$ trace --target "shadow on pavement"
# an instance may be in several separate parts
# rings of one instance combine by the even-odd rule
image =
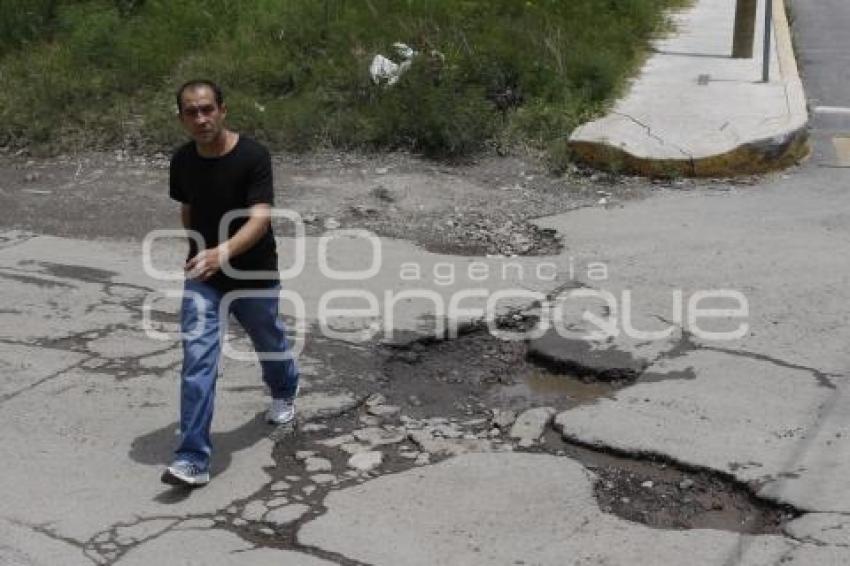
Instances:
[[[723,60],[728,59],[732,59],[731,53],[729,54],[704,53],[688,52],[659,49],[651,49],[655,53],[673,56],[692,57],[715,59],[719,59]]]
[[[265,422],[263,410],[254,415],[252,419],[232,431],[212,433],[213,451],[211,473],[213,477],[227,469],[232,462],[233,454],[251,446],[275,430]],[[129,456],[133,461],[146,465],[165,466],[171,462],[178,438],[177,433],[178,424],[175,422],[136,438],[131,445]],[[176,488],[169,488],[154,499],[162,503],[177,503],[187,498],[192,490]]]
[[[167,504],[174,504],[179,503],[187,499],[194,490],[193,488],[189,488],[176,486],[172,486],[166,488],[152,499],[158,503]]]

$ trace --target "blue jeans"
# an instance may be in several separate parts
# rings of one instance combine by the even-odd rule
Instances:
[[[227,295],[207,284],[198,280],[186,279],[181,308],[181,323],[183,354],[180,405],[180,444],[175,452],[177,460],[188,460],[204,470],[209,469],[211,450],[210,432],[213,414],[215,391],[223,334],[227,316],[219,311]],[[275,399],[292,399],[296,395],[299,373],[292,355],[284,355],[288,350],[285,328],[278,314],[279,305],[278,294],[280,285],[261,290],[270,296],[237,298],[229,304],[228,314],[232,314],[249,335],[255,350],[259,353],[263,379]]]

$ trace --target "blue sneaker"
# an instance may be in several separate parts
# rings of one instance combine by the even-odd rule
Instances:
[[[171,464],[165,471],[161,477],[162,482],[170,485],[186,487],[199,487],[207,484],[210,479],[209,472],[201,470],[198,466],[190,462],[183,460],[178,460]]]

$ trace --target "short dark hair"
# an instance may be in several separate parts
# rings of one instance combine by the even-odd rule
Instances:
[[[223,103],[223,95],[221,87],[213,81],[206,79],[194,79],[186,82],[180,86],[176,93],[176,100],[178,112],[182,111],[182,95],[186,90],[193,89],[200,87],[208,87],[213,91],[216,103],[220,108]]]

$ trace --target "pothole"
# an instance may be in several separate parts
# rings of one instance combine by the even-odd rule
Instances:
[[[800,511],[790,506],[757,497],[749,486],[721,472],[687,467],[660,457],[630,455],[611,449],[585,446],[566,440],[556,431],[548,429],[539,450],[575,459],[598,476],[594,489],[594,494],[601,510],[627,520],[662,529],[714,529],[753,535],[782,534],[785,523],[802,515]]]
[[[593,492],[602,511],[658,529],[688,529],[707,528],[754,535],[780,534],[785,523],[801,515],[796,509],[755,497],[753,489],[727,474],[685,466],[653,455],[639,455],[567,441],[549,426],[540,442],[527,449],[509,436],[507,426],[498,424],[493,409],[511,409],[517,412],[533,407],[550,406],[560,411],[607,396],[630,384],[622,381],[595,381],[590,373],[579,377],[554,373],[530,361],[527,343],[506,341],[490,334],[485,327],[468,326],[457,339],[418,338],[403,344],[351,348],[338,344],[323,344],[323,356],[336,358],[337,380],[356,389],[358,398],[381,399],[374,405],[367,401],[338,415],[318,418],[287,432],[273,434],[275,466],[267,470],[270,480],[266,487],[215,517],[221,526],[260,546],[286,548],[345,564],[358,564],[350,559],[298,544],[297,533],[301,526],[326,512],[324,501],[329,492],[350,487],[382,475],[401,472],[467,452],[528,450],[574,459],[598,476]],[[300,517],[284,524],[269,519],[273,501],[285,499],[285,504],[306,507]],[[360,450],[381,452],[381,463],[369,471],[351,471],[351,456]],[[252,519],[246,513],[248,504],[263,511]],[[339,359],[345,360],[344,370],[339,370]],[[308,463],[307,457],[324,461]]]
[[[532,366],[517,380],[512,384],[504,384],[490,392],[490,398],[494,401],[493,405],[518,410],[531,406],[552,406],[567,405],[563,408],[584,403],[591,402],[603,397],[609,397],[615,389],[610,384],[590,381],[585,381],[560,374],[556,374]]]
[[[486,329],[472,328],[456,339],[416,341],[390,351],[384,365],[386,395],[402,401],[412,397],[421,404],[405,407],[406,411],[470,417],[488,416],[492,408],[507,408],[519,411],[532,407],[550,406],[560,411],[613,395],[616,391],[632,384],[639,375],[633,360],[620,372],[583,366],[578,373],[562,373],[576,370],[576,366],[542,359],[530,353],[527,343],[505,341],[493,336]],[[713,529],[749,534],[781,534],[784,524],[802,514],[794,508],[757,497],[751,487],[722,472],[687,467],[658,457],[619,453],[614,449],[587,447],[565,440],[554,430],[548,428],[537,450],[575,459],[598,475],[594,492],[601,509],[624,519],[663,529]]]
[[[386,348],[383,369],[385,382],[382,391],[397,402],[405,404],[414,416],[441,414],[449,416],[464,416],[487,415],[492,408],[501,408],[519,411],[536,406],[551,406],[558,410],[563,410],[610,395],[617,390],[629,384],[625,381],[598,381],[586,375],[580,379],[573,375],[550,370],[537,364],[529,355],[529,346],[523,341],[508,341],[494,336],[485,328],[473,327],[455,339],[447,340],[426,339]]]
[[[573,375],[587,382],[610,382],[614,384],[625,385],[635,382],[648,366],[648,362],[634,357],[628,352],[620,350],[610,344],[606,347],[587,340],[576,338],[572,339],[564,337],[554,330],[550,330],[543,336],[530,342],[529,347],[529,356],[535,363],[556,373]]]

